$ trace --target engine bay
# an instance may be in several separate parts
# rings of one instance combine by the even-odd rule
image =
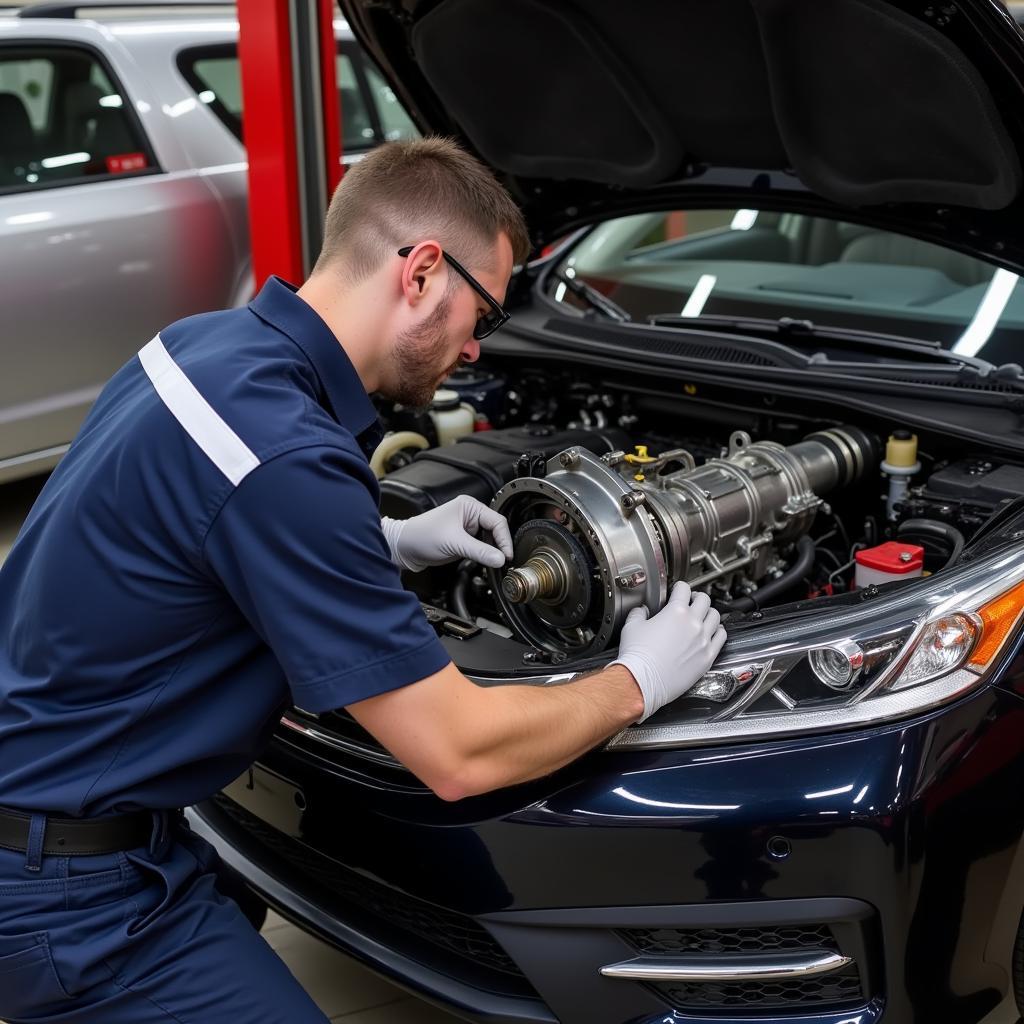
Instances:
[[[613,647],[629,610],[640,605],[657,612],[676,580],[708,593],[727,625],[762,616],[766,610],[796,602],[838,602],[844,595],[932,575],[955,562],[978,529],[1007,502],[1024,495],[1024,468],[888,418],[874,422],[809,402],[785,407],[768,395],[747,405],[627,374],[611,381],[606,374],[494,365],[462,367],[445,382],[429,410],[380,409],[388,433],[371,462],[381,482],[381,514],[404,519],[466,493],[494,506],[509,519],[515,558],[499,571],[466,561],[407,576],[406,583],[419,597],[437,630],[490,675],[533,664],[586,663]]]

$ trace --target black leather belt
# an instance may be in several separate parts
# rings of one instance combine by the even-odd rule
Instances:
[[[148,846],[154,830],[154,816],[149,810],[99,819],[79,819],[47,817],[42,850],[44,855],[93,855],[104,854]],[[0,807],[0,847],[27,853],[32,815]]]

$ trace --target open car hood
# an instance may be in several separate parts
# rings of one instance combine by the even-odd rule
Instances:
[[[346,17],[423,130],[455,137],[489,164],[519,200],[538,244],[596,218],[645,209],[720,204],[827,212],[935,240],[1017,269],[1024,268],[1024,212],[1021,151],[1024,140],[1024,35],[998,0],[894,2],[878,0],[601,0],[340,0]]]

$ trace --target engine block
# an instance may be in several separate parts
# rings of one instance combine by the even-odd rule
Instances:
[[[546,463],[545,473],[511,480],[498,491],[491,505],[508,517],[515,541],[512,567],[490,571],[492,584],[506,616],[523,638],[540,648],[580,656],[599,653],[611,642],[631,609],[644,604],[652,614],[662,607],[673,583],[681,579],[722,596],[755,591],[759,581],[780,568],[779,549],[808,531],[825,494],[854,482],[875,466],[875,442],[857,427],[839,427],[815,433],[788,448],[770,441],[753,442],[745,432],[735,431],[724,454],[697,467],[686,449],[674,449],[653,458],[641,447],[634,453],[619,451],[598,457],[579,447],[568,448]]]

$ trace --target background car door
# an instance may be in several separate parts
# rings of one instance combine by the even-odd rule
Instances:
[[[185,315],[231,304],[237,259],[209,184],[193,168],[162,168],[136,114],[137,97],[127,95],[105,56],[86,44],[56,40],[51,43],[5,43],[0,46],[0,246],[0,272],[5,294],[0,324],[0,479],[23,475],[28,464],[39,470],[56,463],[106,379],[162,327]]]

